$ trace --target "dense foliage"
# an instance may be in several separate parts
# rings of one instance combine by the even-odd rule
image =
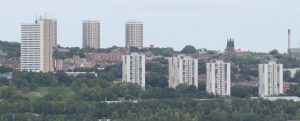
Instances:
[[[15,42],[11,42],[1,41],[0,39],[0,50],[1,50],[6,53],[7,53],[7,56],[10,57],[20,57],[20,43]]]
[[[193,100],[193,99],[209,97],[203,93],[205,89],[204,83],[200,83],[199,88],[189,87],[185,85],[181,85],[176,89],[157,87],[150,87],[145,90],[136,85],[128,84],[115,84],[100,78],[96,78],[92,76],[84,75],[77,77],[69,77],[62,72],[55,73],[57,74],[27,73],[15,73],[15,77],[10,84],[7,80],[0,80],[8,83],[1,83],[0,92],[0,97],[2,101],[0,103],[0,121],[7,121],[17,120],[28,121],[38,121],[42,120],[47,121],[89,121],[107,118],[119,121],[150,121],[154,120],[163,121],[169,120],[174,121],[189,121],[193,120],[198,121],[284,121],[290,119],[299,119],[300,115],[299,111],[300,103],[288,101],[278,101],[274,102],[259,100],[261,101],[237,98],[239,99],[222,98],[214,100],[202,101]],[[235,92],[233,87],[233,96],[243,96],[248,89],[241,89]],[[104,100],[122,101],[118,103],[105,103]],[[139,102],[130,102],[130,100],[139,100]],[[243,94],[236,94],[242,90]],[[39,97],[39,93],[42,93],[43,96]]]
[[[120,82],[122,75],[122,64],[119,62],[111,66],[107,66],[103,71],[96,68],[75,68],[74,71],[97,72],[97,77],[91,74],[83,74],[76,77],[72,76],[68,76],[65,72],[60,71],[52,73],[14,72],[12,79],[0,78],[0,121],[97,121],[97,119],[111,119],[114,121],[283,121],[296,119],[300,120],[300,102],[287,101],[283,100],[273,101],[259,100],[248,98],[253,96],[257,96],[257,88],[238,86],[231,87],[231,97],[216,97],[206,94],[206,89],[205,81],[199,81],[198,87],[183,85],[179,85],[176,89],[168,88],[168,61],[164,58],[159,58],[146,63],[146,90],[134,84]],[[232,67],[233,81],[247,81],[257,77],[258,69],[258,65],[262,60],[253,56],[231,56],[224,59],[232,63]],[[111,52],[118,47],[103,49],[91,49],[69,48],[71,52],[56,52],[54,57],[63,59],[72,57],[76,54],[84,58],[84,52]],[[275,50],[269,53],[269,54],[288,67],[297,67],[300,63],[296,60],[289,57]],[[171,56],[176,52],[171,48],[149,48],[141,49],[133,48],[133,51],[146,52],[150,52],[158,56]],[[293,95],[300,96],[300,90],[299,85],[295,85],[288,91],[287,95]],[[288,77],[289,73],[284,74],[287,80],[300,83],[300,72],[296,73],[295,78]],[[196,53],[195,47],[185,47],[181,53],[192,54]],[[199,61],[199,74],[205,74],[205,61]],[[9,72],[13,70],[4,67],[0,67],[0,72]]]
[[[282,100],[273,102],[269,101],[248,99],[251,96],[257,96],[257,88],[237,87],[232,87],[232,96],[238,98],[213,98],[205,93],[205,81],[199,81],[199,88],[185,85],[180,85],[175,89],[167,87],[167,80],[165,76],[167,74],[166,59],[158,59],[146,64],[148,78],[153,78],[147,85],[145,90],[136,85],[128,83],[115,83],[112,81],[121,77],[120,68],[120,64],[107,67],[102,71],[97,71],[98,77],[88,74],[75,77],[67,76],[64,72],[50,73],[14,72],[13,79],[9,80],[0,77],[0,121],[7,121],[19,120],[26,121],[94,121],[107,118],[116,121],[150,121],[154,120],[161,121],[192,121],[190,120],[199,121],[284,121],[290,119],[300,119],[300,103]],[[106,101],[119,101],[115,103],[104,102]],[[197,100],[205,98],[209,100]]]
[[[231,77],[233,81],[248,81],[252,79],[252,77],[258,77],[258,65],[260,62],[260,60],[255,58],[252,56],[243,56],[239,57],[235,56],[230,56],[225,59],[225,61],[227,61],[231,63],[231,69],[232,73]]]
[[[190,45],[185,46],[182,50],[181,53],[188,54],[194,54],[198,51],[197,50],[194,46]]]
[[[65,59],[75,57],[73,56],[78,56],[82,58],[85,57],[83,49],[81,49],[78,47],[72,47],[68,48],[64,48],[69,50],[70,51],[64,52],[56,50],[55,49],[54,56],[57,60],[58,59]]]
[[[174,48],[169,47],[165,48],[161,48],[155,47],[157,48],[145,48],[138,50],[141,52],[147,52],[148,51],[152,53],[157,56],[163,56],[167,57],[174,56],[172,55],[176,52],[172,49]]]

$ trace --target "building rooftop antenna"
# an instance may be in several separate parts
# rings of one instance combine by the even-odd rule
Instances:
[[[37,24],[38,17],[38,13],[36,12],[35,24],[36,22]]]

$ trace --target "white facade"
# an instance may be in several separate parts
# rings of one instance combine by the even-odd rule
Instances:
[[[174,88],[175,88],[180,84],[185,84],[190,86],[192,85],[196,87],[198,87],[198,60],[193,58],[180,55],[177,57],[173,57],[169,59],[169,87]]]
[[[48,19],[39,19],[41,20],[37,20],[35,23],[23,24],[21,26],[21,70],[26,71],[31,71],[38,72],[40,71],[45,72],[54,71],[53,62],[53,46],[55,45],[56,41],[56,20]]]
[[[37,23],[35,24],[22,24],[21,27],[21,70],[34,71],[38,72],[43,70],[44,67],[43,62],[44,54],[41,54],[43,49],[43,45],[44,45],[43,41],[41,41],[43,37],[43,30],[39,23],[38,25]]]
[[[206,66],[206,73],[207,77],[206,88],[207,93],[223,96],[230,96],[231,94],[231,70],[230,63],[225,63],[222,61],[217,61],[214,63],[207,63]]]
[[[100,48],[100,21],[92,20],[85,20],[87,21],[83,21],[82,28],[83,26],[83,36],[82,34],[83,38],[83,48]]]
[[[282,94],[283,94],[283,65],[281,64],[276,64],[276,62],[275,61],[271,61],[267,63],[269,64],[259,64],[259,96],[263,97],[270,96],[276,96]]]
[[[294,78],[296,73],[299,71],[300,71],[300,68],[287,68],[282,70],[290,72],[290,77],[293,78]]]
[[[126,25],[126,43],[125,43],[127,48],[133,47],[142,48],[143,46],[143,23],[139,21],[127,21],[125,27]]]
[[[143,88],[145,88],[145,55],[142,55],[137,53],[133,53],[129,55],[123,55],[122,58],[123,63],[122,67],[122,82],[135,83],[139,85]]]

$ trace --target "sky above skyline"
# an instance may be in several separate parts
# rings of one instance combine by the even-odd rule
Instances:
[[[281,52],[286,52],[287,46],[287,30],[291,28],[292,34],[292,47],[299,47],[300,37],[300,0],[12,0],[6,1],[2,0],[0,7],[1,22],[0,23],[0,40],[7,41],[15,41],[20,42],[21,35],[20,34],[21,24],[34,22],[36,13],[43,15],[47,12],[47,17],[57,19],[58,25],[58,44],[67,47],[82,46],[82,20],[88,20],[93,19],[101,21],[101,47],[121,46],[125,46],[125,22],[128,20],[139,20],[144,22],[144,46],[148,48],[151,43],[158,47],[172,47],[177,50],[181,50],[186,45],[193,45],[197,48],[204,48],[223,51],[226,45],[227,38],[234,38],[236,48],[240,48],[244,50],[249,50],[259,52],[267,52],[273,49],[277,49]]]

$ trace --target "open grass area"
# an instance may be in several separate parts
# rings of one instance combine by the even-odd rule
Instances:
[[[36,100],[48,94],[57,95],[57,96],[59,95],[64,97],[65,98],[70,98],[74,96],[75,96],[75,92],[69,87],[65,87],[60,86],[56,87],[40,87],[35,91],[28,92],[22,95],[32,101]]]
[[[32,92],[28,92],[28,93],[22,95],[32,101],[39,99],[41,97],[39,97],[33,93]]]
[[[38,87],[37,92],[41,93],[45,95],[48,94],[48,88],[50,87]]]

